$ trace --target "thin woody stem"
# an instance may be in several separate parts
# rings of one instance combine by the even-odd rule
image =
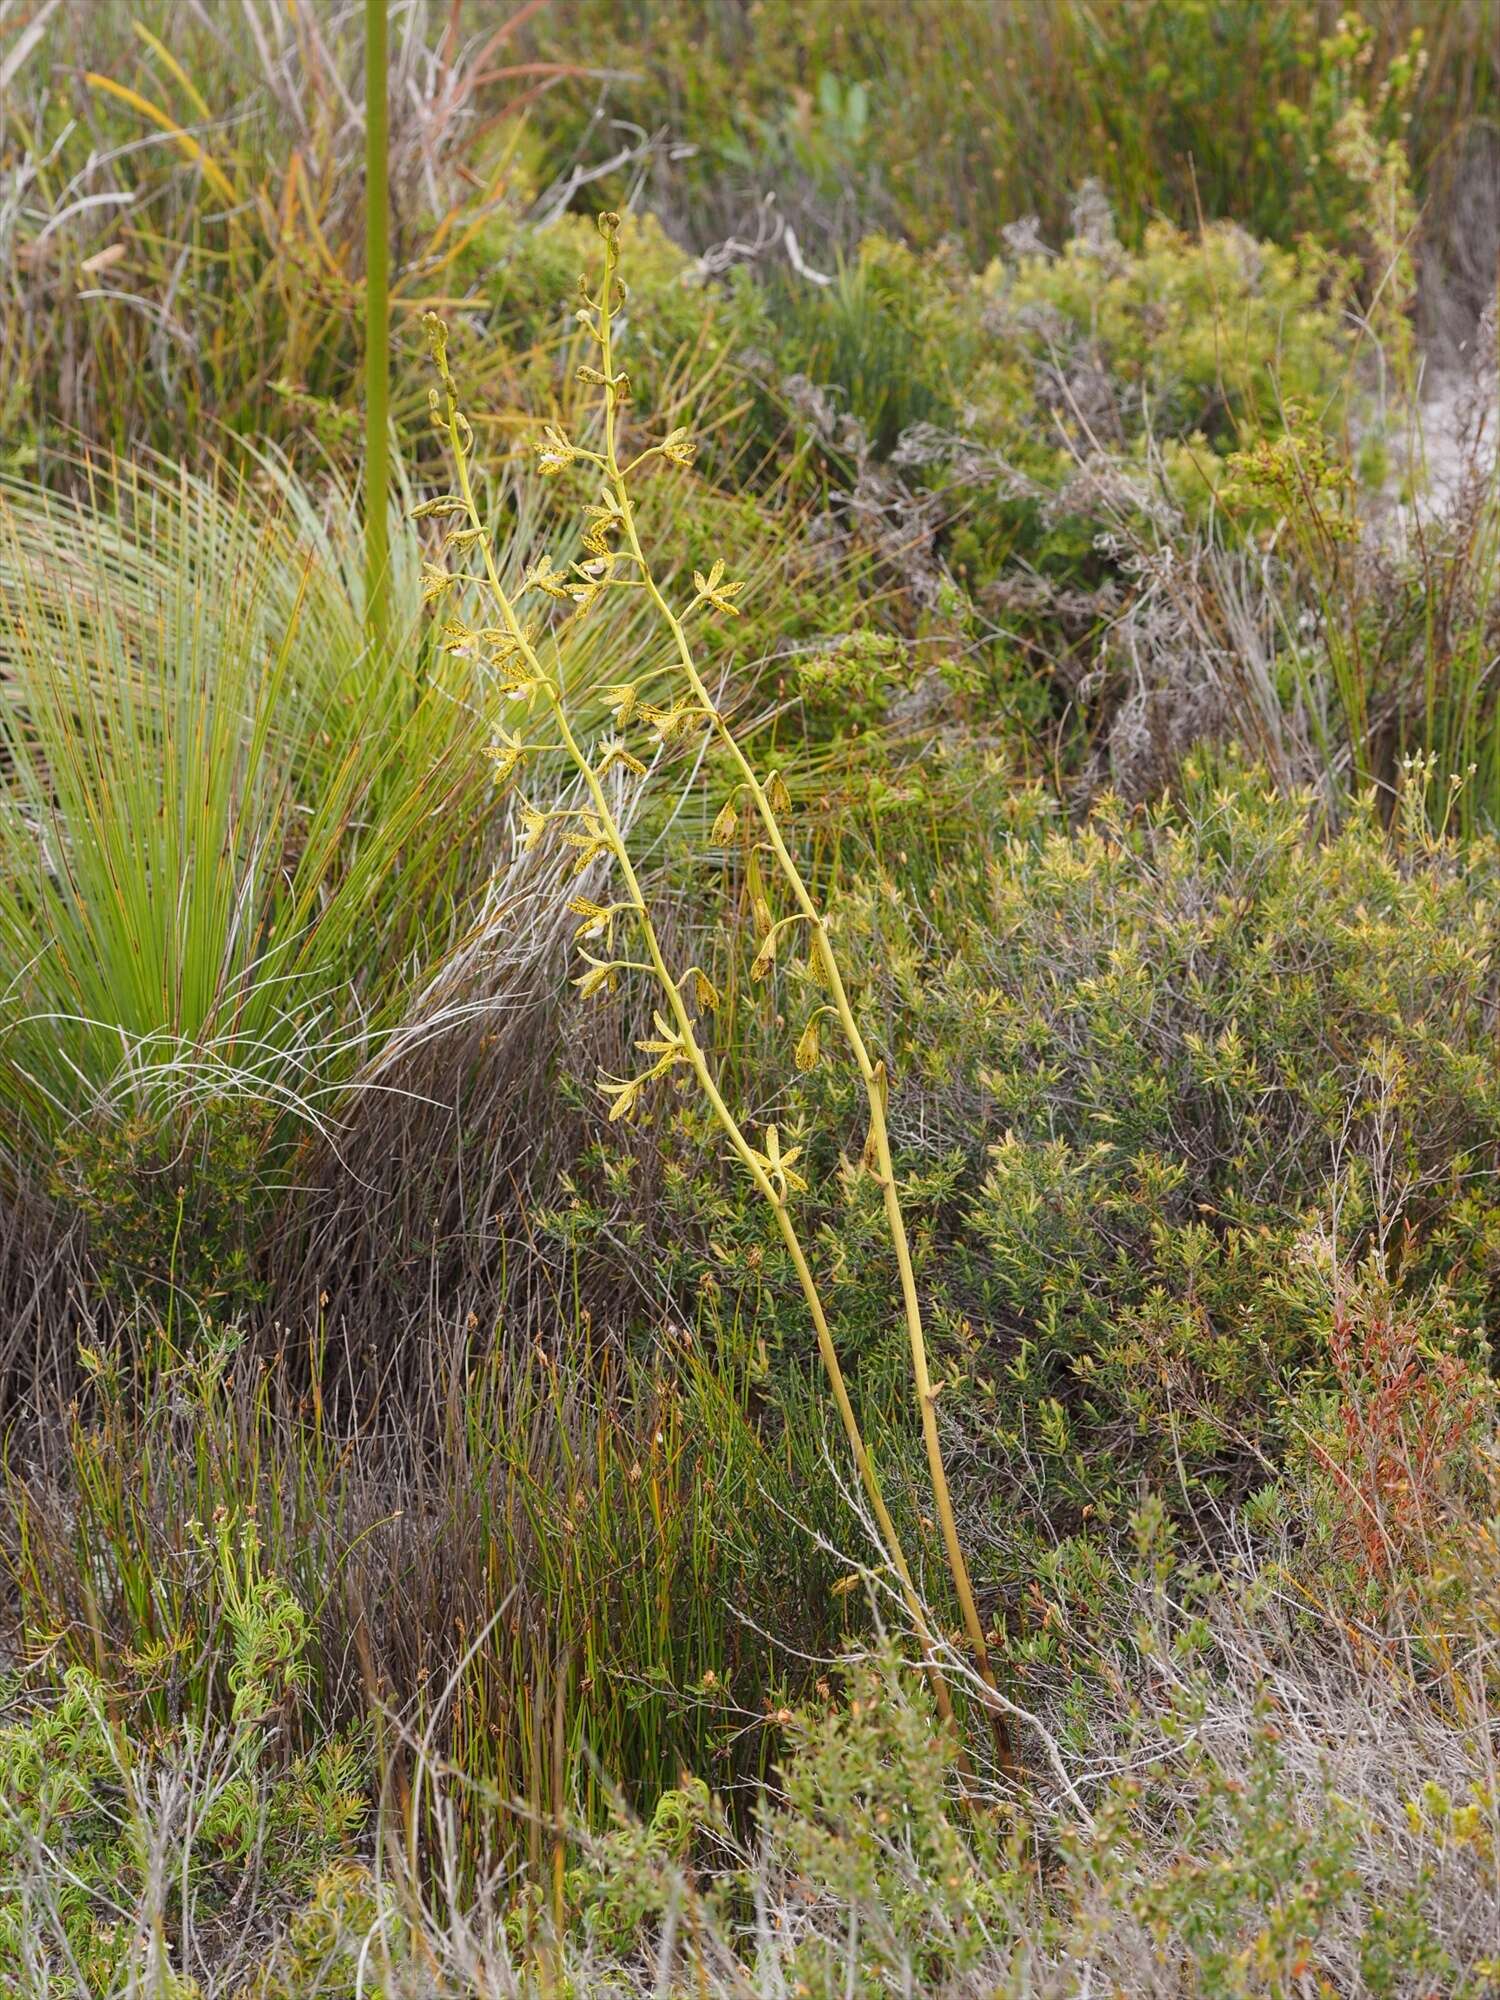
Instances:
[[[664,995],[693,1073],[729,1143],[773,1213],[813,1323],[820,1357],[881,1538],[901,1583],[903,1597],[926,1651],[936,1702],[945,1720],[952,1715],[951,1696],[934,1659],[935,1647],[900,1540],[886,1503],[847,1388],[817,1284],[783,1199],[718,1087],[681,992],[668,967],[643,892],[616,817],[596,771],[572,730],[557,685],[545,672],[500,579],[487,533],[481,540],[486,582],[512,641],[535,674],[569,758],[583,778],[628,892],[628,907],[636,918],[652,971]],[[473,529],[484,528],[474,494],[453,383],[445,378],[448,430],[460,494]]]
[[[646,589],[673,638],[683,673],[750,795],[784,879],[814,934],[814,947],[838,1017],[866,1091],[876,1166],[888,1229],[896,1257],[926,1456],[946,1557],[975,1665],[986,1688],[997,1692],[985,1636],[961,1544],[944,1461],[912,1257],[893,1164],[885,1108],[886,1082],[883,1067],[873,1062],[854,1015],[823,918],[786,843],[759,776],[720,714],[700,674],[681,620],[663,595],[641,546],[625,474],[619,463],[611,329],[613,274],[617,253],[613,237],[606,237],[606,278],[600,301],[599,330],[605,389],[605,458],[614,501]],[[996,1705],[986,1704],[999,1754],[1008,1771],[1015,1769],[1008,1720]]]

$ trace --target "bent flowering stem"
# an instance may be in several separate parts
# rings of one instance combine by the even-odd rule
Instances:
[[[810,928],[813,971],[825,987],[866,1093],[870,1121],[864,1160],[881,1188],[886,1223],[897,1265],[925,1451],[946,1558],[975,1665],[985,1689],[997,1694],[988,1648],[960,1540],[945,1467],[936,1412],[939,1390],[931,1378],[912,1257],[893,1163],[886,1112],[888,1085],[884,1064],[872,1058],[855,1017],[824,919],[786,842],[779,820],[791,804],[779,772],[763,782],[716,706],[696,664],[683,621],[660,589],[641,544],[627,478],[648,452],[622,468],[618,451],[618,412],[629,393],[628,380],[615,369],[613,324],[618,286],[618,217],[599,218],[605,242],[605,277],[594,318],[582,311],[578,318],[595,333],[602,363],[596,374],[603,390],[606,488],[639,579],[670,634],[693,702],[704,714],[735,771],[737,783],[726,810],[733,816],[733,799],[741,793],[750,799],[779,873],[796,906],[796,917],[766,928],[752,976],[764,976],[774,958],[778,933],[788,922],[805,921]],[[725,582],[723,562],[714,562],[707,575],[695,574],[693,609],[704,607],[737,616],[739,584]],[[1001,1762],[1010,1774],[1016,1770],[1007,1719],[997,1700],[987,1709]],[[691,452],[679,431],[656,448],[656,455],[675,463],[690,462]]]
[[[600,1080],[611,1122],[632,1118],[652,1082],[683,1066],[690,1071],[739,1161],[770,1209],[812,1320],[819,1353],[859,1476],[923,1649],[940,1714],[952,1717],[951,1696],[936,1661],[938,1649],[855,1413],[818,1287],[790,1211],[791,1198],[808,1185],[796,1170],[800,1148],[783,1149],[775,1127],[767,1128],[757,1148],[721,1093],[683,989],[701,1006],[716,1007],[719,997],[701,967],[671,970],[604,779],[614,769],[641,777],[646,767],[615,741],[596,760],[580,741],[570,721],[562,689],[537,652],[538,631],[523,623],[499,573],[472,484],[472,428],[459,406],[442,320],[430,313],[425,321],[442,388],[429,397],[434,425],[447,440],[459,492],[449,500],[423,504],[426,515],[457,514],[465,525],[448,532],[443,551],[479,552],[483,567],[479,581],[499,616],[498,626],[471,628],[452,618],[444,626],[450,642],[488,661],[502,694],[544,703],[564,752],[586,787],[589,807],[545,812],[526,805],[520,812],[525,846],[557,825],[560,839],[579,850],[575,873],[605,860],[617,873],[625,894],[600,903],[580,893],[568,906],[581,920],[575,936],[587,968],[576,984],[585,998],[610,990],[624,971],[649,975],[665,1005],[652,1016],[654,1033],[636,1045],[652,1062],[636,1077]],[[628,528],[641,567],[630,514],[611,501],[590,510],[591,524],[583,539],[595,569],[571,595],[572,618],[588,613],[597,590],[610,588],[618,556],[609,535]],[[668,741],[679,717],[715,720],[713,706],[696,676],[693,701],[661,707],[641,702],[634,686],[612,686],[602,691],[620,729],[637,717]],[[541,470],[554,473],[580,461],[604,469],[607,462],[548,427],[537,453]],[[582,946],[598,939],[612,955],[615,925],[632,923],[642,957],[595,957]],[[499,761],[509,775],[540,747],[502,730]],[[560,575],[544,559],[528,568],[522,587],[560,596]],[[426,594],[436,603],[459,578],[432,564]],[[610,421],[610,491],[622,490]],[[614,281],[614,243],[609,234],[606,291]],[[675,433],[665,456],[686,463]],[[604,385],[612,412],[621,377]]]

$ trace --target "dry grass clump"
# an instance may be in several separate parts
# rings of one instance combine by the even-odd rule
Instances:
[[[310,441],[349,458],[359,438],[353,400],[363,296],[362,46],[357,9],[320,5],[292,10],[255,0],[235,9],[129,9],[111,0],[41,7],[0,55],[0,141],[9,156],[5,199],[0,204],[0,328],[9,365],[3,403],[22,463],[64,479],[74,438],[117,450],[213,451],[235,436],[278,435],[299,451]],[[512,40],[536,1],[470,35],[454,11],[424,3],[403,9],[391,37],[389,161],[398,334],[431,299],[464,294],[477,270],[476,244],[528,180],[515,161],[516,119],[570,64],[516,60]]]

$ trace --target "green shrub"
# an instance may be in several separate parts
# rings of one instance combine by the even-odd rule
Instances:
[[[1290,1384],[1328,1380],[1335,1268],[1372,1261],[1441,1349],[1464,1348],[1493,1301],[1500,1219],[1485,1167],[1496,1142],[1500,1091],[1490,1027],[1497,983],[1488,923],[1500,859],[1494,847],[1424,833],[1418,787],[1403,825],[1388,832],[1368,803],[1331,839],[1317,834],[1305,799],[1278,797],[1255,770],[1199,756],[1180,801],[1132,812],[1106,800],[1074,831],[1041,798],[961,761],[925,806],[883,824],[884,880],[863,865],[838,917],[863,976],[865,1031],[911,1082],[911,1106],[899,1114],[903,1194],[919,1216],[921,1276],[945,1317],[954,1422],[1001,1493],[1019,1480],[1044,1509],[1117,1510],[1142,1477],[1198,1493],[1238,1489],[1287,1446]],[[838,1190],[820,1203],[841,1341],[877,1409],[897,1365],[871,1181],[814,1149],[812,1182]],[[700,1202],[721,1279],[756,1251],[762,1335],[787,1363],[805,1344],[776,1301],[785,1273],[749,1213],[711,1194],[700,1166],[682,1181],[684,1282],[697,1241],[686,1220]],[[816,1071],[778,1104],[791,1134],[838,1126]],[[748,999],[733,1022],[748,1074],[756,1074],[759,1031]],[[798,1006],[794,988],[780,982],[764,1004],[774,1012]]]
[[[414,1960],[420,1956],[430,1964],[430,1947],[424,1951],[414,1942],[412,1926],[387,1886],[381,1883],[367,1864],[340,1860],[319,1876],[308,1899],[295,1912],[234,2000],[395,2000],[409,1992]]]
[[[186,1932],[207,1942],[252,1886],[265,1910],[295,1906],[337,1855],[344,1854],[366,1819],[367,1757],[354,1736],[322,1734],[305,1755],[290,1750],[304,1668],[306,1617],[282,1584],[262,1569],[254,1525],[223,1520],[203,1544],[205,1560],[216,1573],[225,1618],[211,1642],[224,1646],[230,1725],[216,1727],[202,1711],[163,1709],[162,1695],[173,1679],[170,1647],[115,1661],[109,1681],[75,1665],[55,1680],[13,1677],[0,1730],[0,1863],[9,1886],[0,1915],[0,1970],[19,1992],[47,1965],[70,1966],[84,1995],[111,1995],[136,1978],[166,1997],[197,1991],[174,1958],[173,1943]],[[43,1878],[34,1873],[38,1853],[49,1859]]]
[[[958,1744],[890,1648],[831,1667],[815,1703],[788,1715],[787,1755],[764,1800],[753,1859],[737,1851],[721,1801],[693,1778],[664,1797],[650,1824],[624,1823],[591,1849],[570,1875],[571,1898],[587,1935],[612,1955],[628,1952],[645,1925],[659,1926],[686,1902],[692,1913],[690,1933],[719,1928],[728,1938],[759,1909],[785,1911],[768,1948],[762,1976],[784,1982],[780,1990],[831,2000],[851,1989],[874,1996],[946,1990],[947,1982],[995,1972],[996,1946],[1024,1925],[1034,1877],[1024,1833],[986,1815],[965,1819],[956,1794]]]
[[[1413,1299],[1446,1290],[1461,1315],[1482,1317],[1494,1280],[1498,1216],[1480,1168],[1494,1144],[1500,1092],[1488,1026],[1496,975],[1481,913],[1494,893],[1495,850],[1387,836],[1369,807],[1328,843],[1308,835],[1304,802],[1275,799],[1254,775],[1201,763],[1181,807],[1131,816],[1104,806],[1077,836],[1055,830],[1005,843],[989,876],[985,927],[921,995],[932,1065],[975,1080],[990,1164],[968,1215],[963,1279],[954,1302],[982,1325],[1000,1409],[1029,1410],[1048,1477],[1092,1499],[1118,1496],[1139,1464],[1171,1479],[1177,1452],[1191,1473],[1216,1478],[1253,1445],[1274,1450],[1280,1418],[1275,1384],[1314,1359],[1329,1300],[1322,1258],[1375,1259]],[[993,1443],[1019,1449],[1023,1439],[1002,1416]]]
[[[1255,239],[1236,223],[1209,224],[1192,236],[1164,221],[1149,224],[1137,252],[1121,249],[1103,211],[1098,211],[1084,235],[1074,234],[1057,257],[1023,256],[1015,267],[992,262],[980,283],[1002,348],[1009,346],[1034,367],[1049,365],[1064,377],[1071,364],[1103,371],[1111,392],[1104,408],[1092,381],[1079,397],[1080,408],[1054,404],[1061,428],[1080,449],[1137,437],[1204,439],[1214,448],[1280,424],[1285,405],[1300,401],[1323,411],[1336,399],[1348,372],[1348,348],[1334,308],[1321,293],[1318,270],[1291,251]],[[1007,405],[997,397],[994,423],[1004,426]],[[1093,437],[1079,426],[1091,421]]]
[[[190,1300],[192,1310],[232,1317],[253,1307],[265,1297],[255,1255],[264,1216],[263,1185],[274,1140],[275,1113],[261,1103],[226,1095],[186,1120],[159,1121],[142,1110],[122,1118],[105,1112],[69,1128],[58,1138],[50,1190],[64,1209],[84,1222],[91,1266],[102,1296],[123,1304],[147,1295],[164,1307],[174,1295]]]
[[[826,564],[837,560],[861,609],[853,632],[899,637],[906,649],[901,669],[877,659],[865,687],[844,670],[831,734],[883,721],[994,720],[1016,755],[1080,757],[1114,726],[1120,683],[1139,685],[1120,622],[1140,603],[1188,621],[1201,548],[1239,550],[1280,519],[1269,495],[1250,491],[1235,462],[1250,447],[1274,453],[1286,439],[1344,471],[1343,433],[1361,408],[1353,345],[1317,261],[1255,241],[1233,224],[1208,225],[1194,237],[1157,222],[1137,250],[1122,247],[1096,188],[1074,213],[1075,234],[1056,258],[1025,247],[975,275],[947,250],[922,255],[882,237],[867,238],[830,288],[770,283],[761,296],[765,325],[750,353],[749,461],[777,465],[811,510],[807,536]],[[1177,678],[1208,671],[1229,610],[1172,635],[1171,652],[1192,654]],[[819,682],[831,678],[828,652],[814,645],[797,667],[810,734],[827,732]],[[1161,565],[1170,558],[1176,586],[1166,590]]]
[[[1096,177],[1123,214],[1122,232],[1133,242],[1160,215],[1182,225],[1230,216],[1287,245],[1312,228],[1345,249],[1358,247],[1368,219],[1364,188],[1340,167],[1334,134],[1352,108],[1368,119],[1379,140],[1410,144],[1424,176],[1439,180],[1454,130],[1493,112],[1500,77],[1484,1],[1410,0],[1380,9],[1332,11],[1309,0],[1098,0],[1051,0],[997,10],[981,0],[896,6],[889,0],[863,0],[834,14],[769,0],[749,14],[705,0],[652,0],[602,13],[595,0],[567,0],[532,26],[543,51],[566,57],[606,45],[626,53],[609,94],[618,111],[648,130],[663,126],[692,149],[657,165],[656,197],[705,233],[725,234],[725,209],[739,223],[754,193],[774,187],[816,261],[827,243],[869,226],[895,227],[926,248],[955,232],[978,257],[994,253],[1008,224],[1036,212],[1050,233],[1062,227],[1074,189]],[[595,89],[562,89],[542,114],[565,151],[587,140],[598,105]],[[623,197],[625,174],[604,190]]]

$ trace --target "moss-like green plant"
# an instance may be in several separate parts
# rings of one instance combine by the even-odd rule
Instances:
[[[450,618],[447,642],[487,661],[501,693],[546,716],[583,785],[586,805],[524,810],[526,840],[555,837],[576,850],[575,874],[606,873],[615,880],[602,901],[581,893],[571,901],[586,967],[577,984],[584,997],[608,993],[625,975],[644,978],[660,996],[651,1035],[636,1044],[649,1062],[637,1075],[602,1081],[612,1121],[632,1118],[653,1081],[689,1070],[741,1164],[772,1214],[806,1302],[830,1387],[881,1537],[929,1655],[933,1637],[850,1397],[820,1289],[794,1216],[795,1197],[806,1190],[800,1146],[785,1147],[774,1123],[755,1136],[724,1096],[696,1024],[697,1011],[718,1002],[712,983],[698,965],[674,969],[631,853],[620,787],[648,772],[622,732],[646,724],[665,747],[708,731],[732,770],[734,784],[711,833],[719,845],[734,842],[745,807],[745,874],[760,943],[750,977],[760,982],[799,930],[806,937],[806,981],[822,995],[799,1032],[795,1061],[804,1070],[819,1062],[823,1019],[834,1021],[862,1082],[870,1122],[858,1167],[878,1181],[897,1269],[921,1424],[944,1550],[977,1672],[993,1696],[992,1719],[1003,1759],[1011,1758],[1007,1730],[949,1496],[918,1294],[886,1120],[889,1077],[861,1033],[822,912],[788,843],[789,794],[779,772],[758,772],[744,751],[701,674],[687,628],[694,618],[737,615],[741,584],[727,579],[721,560],[694,575],[695,594],[680,611],[669,602],[641,545],[631,480],[650,461],[689,465],[696,447],[683,427],[622,463],[619,420],[631,386],[615,358],[614,319],[625,295],[619,275],[618,216],[606,212],[598,221],[604,245],[603,279],[596,299],[581,279],[578,320],[598,353],[579,375],[602,396],[602,450],[585,447],[550,425],[536,447],[540,467],[552,474],[587,468],[602,482],[584,535],[585,559],[560,572],[544,556],[531,565],[515,598],[503,585],[472,482],[473,433],[448,362],[446,326],[435,314],[427,321],[441,388],[432,392],[433,419],[451,449],[458,492],[423,504],[425,513],[457,517],[442,546],[460,557],[477,552],[498,623],[484,629]],[[604,689],[619,734],[607,740],[581,741],[570,716],[563,681],[542,656],[560,637],[519,614],[516,598],[530,594],[565,607],[568,625],[585,618],[608,593],[620,589],[644,591],[670,638],[670,661],[647,679]],[[501,731],[497,755],[507,775],[554,746]],[[791,908],[775,916],[760,863],[764,853]],[[425,593],[436,603],[458,579],[435,563]],[[949,1698],[934,1668],[941,1706]]]

